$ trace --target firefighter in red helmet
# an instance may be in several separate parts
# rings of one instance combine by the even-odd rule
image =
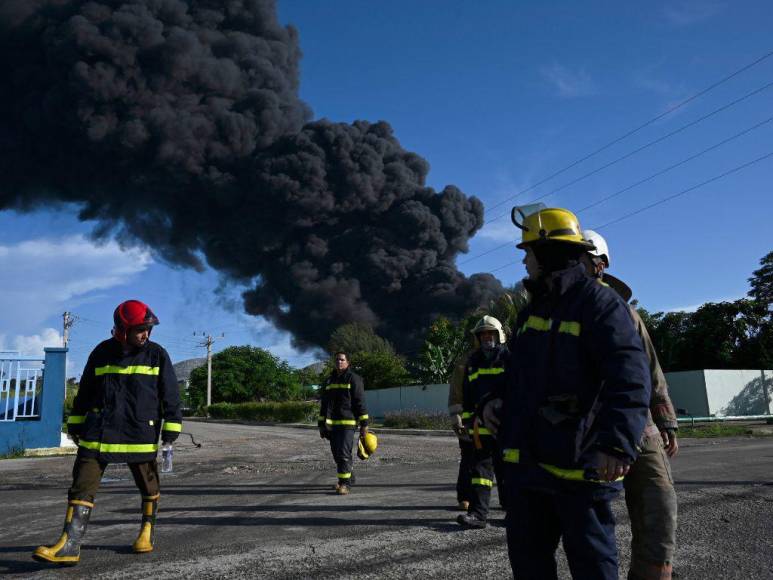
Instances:
[[[68,422],[68,432],[78,446],[63,532],[56,544],[38,547],[32,556],[39,561],[73,565],[79,561],[80,549],[103,473],[109,463],[127,463],[142,496],[140,533],[131,547],[135,553],[151,552],[153,548],[156,515],[160,493],[158,468],[156,460],[159,438],[166,444],[174,442],[181,431],[181,412],[177,382],[170,358],[165,349],[149,339],[153,327],[160,322],[147,305],[137,300],[127,300],[115,308],[113,337],[97,345],[88,358]]]

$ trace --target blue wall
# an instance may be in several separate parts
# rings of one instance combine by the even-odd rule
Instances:
[[[61,428],[63,416],[67,348],[45,348],[45,363],[43,377],[43,384],[39,406],[40,412],[40,419],[9,422],[0,422],[0,454],[6,454],[16,449],[27,449],[59,447],[61,442]]]

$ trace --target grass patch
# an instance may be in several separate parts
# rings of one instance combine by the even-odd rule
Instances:
[[[447,414],[442,412],[425,412],[414,409],[393,412],[389,412],[385,414],[383,426],[388,428],[444,430],[450,430],[449,423],[450,420]]]
[[[211,417],[219,419],[234,419],[266,422],[289,423],[316,423],[319,410],[319,404],[314,402],[296,401],[287,401],[285,402],[251,402],[235,404],[231,403],[217,403],[208,407],[208,413]]]
[[[723,423],[708,423],[704,424],[696,424],[694,427],[685,425],[679,427],[678,436],[681,438],[706,438],[721,437],[744,436],[755,435],[749,425],[743,425]]]

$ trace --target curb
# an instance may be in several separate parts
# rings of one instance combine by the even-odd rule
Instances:
[[[316,430],[318,429],[317,425],[308,424],[290,423],[263,422],[232,419],[212,419],[200,417],[184,417],[183,422],[189,421],[199,423],[231,424],[251,426],[274,427],[284,427],[301,429]],[[385,434],[415,436],[423,436],[448,437],[456,439],[456,435],[450,430],[402,429],[378,427],[371,427],[375,434]]]

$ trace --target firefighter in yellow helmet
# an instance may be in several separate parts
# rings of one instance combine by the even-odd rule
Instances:
[[[580,259],[593,245],[583,238],[577,216],[564,208],[514,208],[512,221],[523,231],[519,248],[526,251],[524,261],[529,277],[525,284],[532,300],[519,313],[510,343],[504,389],[481,405],[484,426],[496,431],[505,464],[508,551],[515,578],[556,579],[555,551],[560,540],[563,544],[573,578],[608,580],[618,579],[618,562],[611,501],[622,487],[621,481],[638,455],[637,446],[646,425],[651,385],[648,360],[625,303],[614,291],[588,276]]]
[[[160,322],[147,305],[137,300],[127,300],[115,308],[113,337],[100,343],[91,353],[85,367],[67,424],[68,432],[78,446],[73,472],[73,481],[68,493],[68,504],[63,532],[56,544],[38,547],[32,555],[36,560],[67,565],[77,564],[80,556],[80,546],[86,531],[102,476],[109,462],[127,463],[142,497],[140,532],[132,547],[135,554],[153,551],[157,508],[160,494],[159,476],[156,458],[159,438],[166,444],[174,443],[181,430],[181,410],[178,385],[170,358],[164,348],[150,340],[151,329]]]
[[[582,236],[596,247],[584,255],[583,262],[589,275],[610,286],[628,303],[629,311],[647,353],[651,375],[652,388],[647,425],[639,445],[641,452],[624,480],[625,498],[631,522],[631,562],[628,580],[669,580],[672,576],[672,564],[676,543],[677,513],[677,499],[671,476],[671,472],[668,458],[676,455],[678,448],[676,433],[678,426],[676,414],[668,392],[668,386],[658,360],[654,346],[640,315],[630,303],[632,292],[624,282],[605,272],[610,266],[610,254],[606,240],[594,230],[585,230]]]
[[[504,496],[501,456],[495,439],[487,428],[479,425],[476,419],[478,405],[488,394],[502,389],[504,378],[504,367],[508,352],[505,344],[505,335],[500,321],[493,316],[483,316],[471,331],[477,346],[466,362],[462,385],[463,397],[462,417],[463,429],[473,437],[472,459],[469,472],[469,505],[467,513],[457,516],[457,522],[464,527],[481,529],[486,527],[491,493],[495,476],[499,488],[500,504]]]

